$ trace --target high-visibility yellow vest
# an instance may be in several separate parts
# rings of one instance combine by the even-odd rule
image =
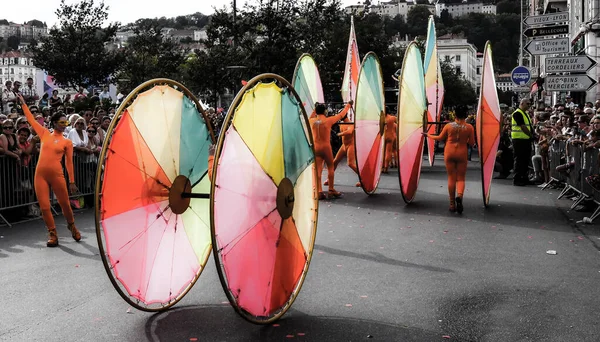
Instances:
[[[530,133],[532,133],[531,120],[528,114],[523,111],[520,108],[515,111],[511,117],[511,127],[512,125],[511,133],[511,138],[514,139],[531,139],[531,137],[526,134],[522,131],[521,126],[517,124],[514,118],[514,113],[518,112],[522,114],[524,121],[525,125],[529,127],[530,131]]]

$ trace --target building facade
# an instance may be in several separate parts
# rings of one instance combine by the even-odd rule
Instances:
[[[23,39],[37,39],[43,36],[47,35],[47,26],[39,26],[27,24],[18,24],[10,22],[5,20],[0,22],[0,37],[7,39],[12,36],[20,37],[18,38]]]
[[[466,15],[470,13],[479,13],[496,14],[496,5],[490,4],[485,4],[480,1],[476,1],[478,2],[464,0],[462,3],[447,3],[443,0],[438,0],[435,5],[435,13],[438,17],[441,16],[442,11],[447,10],[449,14],[453,17],[458,17]]]
[[[391,1],[384,1],[377,3],[379,4],[369,6],[368,9],[369,13],[373,13],[378,14],[382,16],[394,17],[397,15],[401,15],[406,19],[408,13],[413,6],[415,6],[414,2],[408,2],[404,0],[395,0]],[[366,9],[364,5],[359,2],[358,4],[345,7],[345,12],[349,14],[361,15]],[[435,6],[431,5],[426,5],[420,4],[420,6],[427,6],[431,14],[435,14]]]
[[[467,39],[462,37],[462,35],[453,35],[449,34],[444,36],[438,37],[437,46],[438,44],[438,55],[441,61],[449,61],[454,67],[457,73],[463,75],[468,82],[476,89],[477,89],[480,78],[477,74],[477,52],[475,46],[467,42]]]
[[[18,81],[24,84],[29,77],[33,78],[35,85],[36,79],[37,69],[33,64],[33,60],[31,55],[16,51],[0,54],[0,84],[4,85],[5,82],[9,80],[13,82]]]
[[[568,0],[567,5],[570,15],[570,37],[572,48],[571,53],[577,55],[586,54],[599,63],[600,49],[597,44],[600,44],[600,1],[596,0]],[[585,100],[592,102],[600,98],[600,85],[596,85],[586,92]],[[586,73],[594,80],[600,81],[600,65],[596,65]]]
[[[558,56],[577,55],[581,55],[586,54],[598,62],[600,38],[600,1],[596,0],[531,0],[526,11],[524,11],[524,15],[537,15],[561,12],[569,12],[569,32],[568,36],[571,43],[571,50],[569,54],[547,55],[542,55],[532,59],[530,66],[533,74],[540,68],[543,77],[547,76],[544,71],[546,58]],[[596,85],[586,92],[569,92],[577,104],[587,101],[592,102],[600,98],[600,86]],[[547,104],[562,102],[567,94],[567,92],[545,92]],[[596,82],[600,81],[600,66],[596,65],[587,72],[588,76],[595,80]],[[547,37],[552,38],[565,37],[565,35]]]
[[[512,81],[511,75],[510,73],[506,73],[504,74],[500,74],[496,75],[496,84],[497,88],[505,92],[510,91],[512,91],[515,86]]]

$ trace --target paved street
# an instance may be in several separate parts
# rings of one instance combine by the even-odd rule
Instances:
[[[435,167],[424,166],[416,202],[406,207],[401,199],[396,173],[384,174],[377,195],[369,197],[353,186],[357,179],[345,166],[337,173],[337,189],[346,195],[340,200],[321,202],[317,237],[313,260],[301,293],[291,309],[277,325],[257,326],[244,322],[229,306],[218,279],[212,257],[199,281],[186,297],[169,312],[153,315],[130,308],[117,294],[106,275],[98,253],[92,210],[80,213],[75,217],[84,237],[79,244],[70,239],[63,217],[58,217],[60,248],[45,248],[45,231],[41,220],[0,228],[0,290],[2,301],[0,316],[0,341],[214,341],[534,341],[598,341],[600,333],[597,309],[600,305],[600,236],[597,224],[585,226],[574,223],[585,214],[568,212],[569,200],[556,200],[558,190],[541,191],[538,187],[513,187],[510,180],[496,181],[492,190],[492,206],[486,210],[482,205],[479,167],[473,162],[469,171],[464,215],[448,213],[446,182],[442,160]],[[557,250],[557,255],[548,255],[547,250]]]

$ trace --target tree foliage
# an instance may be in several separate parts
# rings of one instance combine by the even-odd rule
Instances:
[[[9,36],[7,40],[7,46],[11,49],[17,51],[20,43],[20,41],[19,37],[15,36]]]
[[[80,85],[85,86],[97,86],[105,83],[113,75],[119,66],[120,58],[119,54],[106,48],[106,44],[112,41],[119,25],[113,23],[103,27],[108,15],[108,7],[101,3],[96,7],[93,0],[84,0],[69,6],[62,0],[59,9],[55,12],[59,20],[59,26],[51,28],[48,36],[40,38],[42,44],[41,47],[32,47],[33,56],[36,66],[47,71],[60,86],[76,88]]]
[[[520,14],[521,9],[520,8],[521,1],[509,0],[503,0],[501,1],[500,1],[496,4],[497,8],[496,13],[499,14],[505,13],[514,14]]]
[[[495,15],[476,13],[470,13],[460,17],[454,18],[446,11],[442,11],[441,17],[436,17],[436,27],[438,38],[443,35],[449,33],[457,35],[463,34],[467,41],[475,46],[478,51],[482,52],[488,39],[492,44],[494,52],[494,61],[495,67],[498,72],[508,72],[513,69],[516,65],[518,53],[518,38],[520,34],[520,16],[517,14],[506,12]]]
[[[223,94],[226,88],[236,88],[243,78],[247,80],[256,75],[267,72],[279,74],[291,81],[296,63],[302,53],[310,53],[318,64],[326,99],[335,102],[342,102],[340,91],[345,64],[351,17],[343,13],[340,0],[313,0],[291,1],[264,0],[250,2],[238,12],[237,19],[234,23],[232,14],[224,9],[216,11],[207,27],[206,52],[196,52],[194,57],[185,65],[184,78],[190,82],[190,86],[196,92],[208,92],[213,95]],[[407,24],[401,16],[390,18],[371,13],[354,19],[357,38],[362,57],[369,51],[376,53],[380,60],[386,86],[392,88],[395,84],[391,76],[402,65],[403,49],[391,47],[390,43],[396,35],[407,35]],[[214,63],[205,59],[218,59]]]
[[[415,37],[420,36],[425,36],[427,33],[427,26],[429,18],[431,14],[427,6],[421,5],[416,5],[411,7],[407,14],[408,32],[411,36]]]
[[[203,14],[198,12],[192,14],[170,18],[163,17],[157,18],[145,18],[139,19],[132,23],[125,25],[124,28],[133,28],[140,25],[155,25],[168,28],[173,28],[177,30],[188,29],[188,28],[197,29],[202,29],[208,24],[209,20],[209,16]]]
[[[443,61],[441,64],[441,70],[445,89],[444,100],[444,106],[449,107],[454,107],[460,105],[472,105],[476,103],[478,96],[470,83],[463,76],[458,74],[452,63],[449,61]]]
[[[157,78],[179,78],[180,66],[185,62],[185,57],[176,42],[170,39],[165,39],[161,31],[162,27],[154,22],[144,22],[137,27],[134,31],[134,36],[128,40],[128,44],[123,53],[123,63],[117,74],[118,85],[122,89],[127,89],[131,90],[138,85],[150,79]]]

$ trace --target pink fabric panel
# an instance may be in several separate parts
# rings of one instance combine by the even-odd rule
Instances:
[[[483,88],[483,96],[486,100],[489,105],[489,107],[497,120],[500,121],[501,115],[499,106],[499,102],[496,85],[494,73],[492,60],[490,55],[486,53],[487,60],[484,61],[485,67],[485,72],[482,86]]]
[[[418,183],[420,178],[420,173],[422,161],[422,152],[423,140],[424,138],[420,131],[414,131],[407,139],[404,145],[399,149],[400,171],[402,192],[408,200],[412,200],[416,192]]]
[[[277,188],[272,180],[265,172],[232,125],[226,133],[223,149],[219,161],[219,167],[216,177],[214,220],[215,230],[219,248],[227,248],[241,238],[245,233],[276,208],[276,200]]]
[[[147,304],[168,302],[180,294],[182,289],[188,286],[195,277],[200,267],[198,259],[190,245],[180,217],[168,210],[160,216],[161,211],[168,206],[168,200],[158,203],[138,208],[112,217],[102,222],[106,238],[107,250],[116,275],[126,289],[129,294]]]
[[[181,293],[190,283],[195,277],[200,267],[198,258],[189,242],[183,223],[181,215],[172,215],[162,235],[155,234],[154,238],[160,239],[160,245],[155,258],[152,262],[153,266],[146,295],[148,302],[165,302],[164,298],[172,296],[168,299],[172,299]]]
[[[357,164],[359,171],[363,169],[373,146],[373,144],[379,132],[380,128],[380,122],[373,120],[359,120],[355,122],[355,151],[358,163]]]
[[[491,155],[485,156],[485,159],[483,169],[483,175],[484,179],[483,180],[484,184],[485,198],[489,198],[491,186],[493,175],[493,171],[495,163],[495,154]],[[500,136],[498,136],[493,143],[492,151],[497,151],[500,139]]]
[[[259,222],[230,249],[223,253],[222,259],[229,289],[235,297],[239,306],[255,316],[266,316],[270,307],[269,301],[271,292],[273,273],[276,261],[277,247],[281,226],[281,218],[277,211],[273,211]]]

